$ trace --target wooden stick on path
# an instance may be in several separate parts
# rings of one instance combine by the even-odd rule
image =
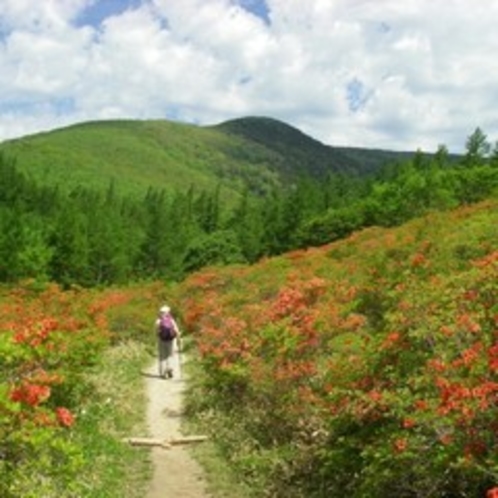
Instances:
[[[141,437],[133,437],[125,438],[124,442],[127,442],[133,446],[149,446],[153,447],[156,446],[166,448],[166,449],[176,445],[181,445],[202,442],[207,440],[207,436],[199,435],[192,436],[187,436],[179,437],[168,439],[164,439]]]

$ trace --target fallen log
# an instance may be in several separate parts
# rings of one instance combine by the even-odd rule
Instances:
[[[208,437],[204,435],[193,435],[189,436],[185,436],[174,438],[168,440],[169,444],[174,445],[180,445],[185,444],[196,443],[205,441],[209,438]]]
[[[155,438],[134,437],[130,437],[123,440],[133,446],[149,446],[154,447],[154,446],[166,448],[170,448],[171,446],[167,440],[163,440]]]
[[[205,441],[209,437],[202,435],[194,435],[190,436],[184,436],[167,439],[163,439],[143,437],[131,437],[125,438],[125,441],[133,446],[146,446],[157,447],[170,448],[175,445],[181,445],[201,442]]]

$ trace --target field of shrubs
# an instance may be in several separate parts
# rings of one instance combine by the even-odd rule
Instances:
[[[194,386],[189,407],[200,425],[217,440],[219,449],[240,478],[252,485],[257,496],[288,497],[481,497],[498,484],[498,203],[491,201],[445,213],[436,213],[394,229],[371,228],[324,247],[292,252],[248,267],[214,268],[195,274],[181,286],[179,300],[187,329],[193,334],[203,372]]]
[[[187,412],[202,431],[208,433],[240,481],[249,485],[255,496],[302,497],[348,496],[353,498],[410,497],[483,497],[498,485],[498,201],[489,201],[444,213],[435,213],[395,228],[371,228],[353,233],[349,238],[318,248],[295,251],[248,266],[212,267],[196,273],[172,288],[162,283],[105,290],[71,289],[28,281],[0,292],[0,495],[6,497],[120,496],[139,497],[140,488],[121,494],[116,484],[134,476],[121,464],[137,465],[119,440],[138,405],[131,406],[127,415],[109,425],[105,415],[118,401],[102,390],[102,383],[95,382],[95,373],[133,365],[132,371],[109,388],[128,396],[124,386],[141,380],[137,372],[147,358],[147,346],[124,349],[108,364],[109,352],[127,344],[150,344],[150,326],[158,305],[166,299],[173,306],[192,348],[188,352],[195,369],[188,395]],[[104,477],[95,471],[109,468],[115,473]]]
[[[150,336],[150,323],[154,316],[159,290],[158,286],[122,289],[90,290],[81,289],[63,290],[55,285],[41,285],[28,280],[15,288],[4,288],[0,294],[0,373],[2,380],[0,391],[0,496],[7,498],[126,496],[143,496],[124,492],[126,475],[136,463],[136,451],[132,453],[118,438],[135,423],[139,423],[134,413],[142,414],[141,406],[126,406],[126,397],[145,404],[140,395],[143,386],[139,370],[148,357],[146,348],[142,346]],[[136,490],[140,489],[139,479],[144,480],[148,469],[144,466],[144,476],[136,476]]]

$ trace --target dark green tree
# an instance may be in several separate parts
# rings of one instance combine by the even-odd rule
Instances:
[[[243,255],[237,239],[237,234],[229,230],[222,230],[202,235],[191,241],[185,255],[183,266],[186,272],[191,272],[206,266],[215,265],[221,265],[241,263],[245,263],[246,261]]]
[[[498,141],[495,141],[491,154],[490,159],[490,165],[495,168],[498,168]]]
[[[467,138],[466,145],[466,152],[463,158],[463,166],[470,168],[482,165],[485,161],[491,150],[491,146],[487,139],[487,137],[478,126],[473,133]]]
[[[0,281],[13,282],[28,278],[45,280],[48,275],[48,268],[51,255],[51,250],[46,239],[45,224],[40,216],[13,208],[1,207],[0,212]]]
[[[53,253],[50,265],[50,275],[53,280],[67,286],[77,284],[86,286],[92,284],[89,266],[89,255],[90,251],[88,233],[88,225],[89,221],[86,213],[82,208],[74,203],[66,202],[61,208],[55,220],[53,230],[51,237],[51,245],[53,249]]]
[[[265,230],[262,215],[262,211],[259,206],[262,201],[257,199],[251,198],[247,189],[243,194],[238,205],[233,212],[226,224],[226,228],[237,234],[238,244],[245,259],[251,263],[256,261],[263,255],[263,239]]]

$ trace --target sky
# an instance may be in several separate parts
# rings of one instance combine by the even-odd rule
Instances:
[[[204,126],[246,116],[265,116],[281,120],[327,145],[433,152],[442,144],[455,154],[464,150],[467,139],[479,126],[493,145],[498,139],[498,0],[0,0],[0,141],[63,127],[79,122],[113,119],[164,119]]]

